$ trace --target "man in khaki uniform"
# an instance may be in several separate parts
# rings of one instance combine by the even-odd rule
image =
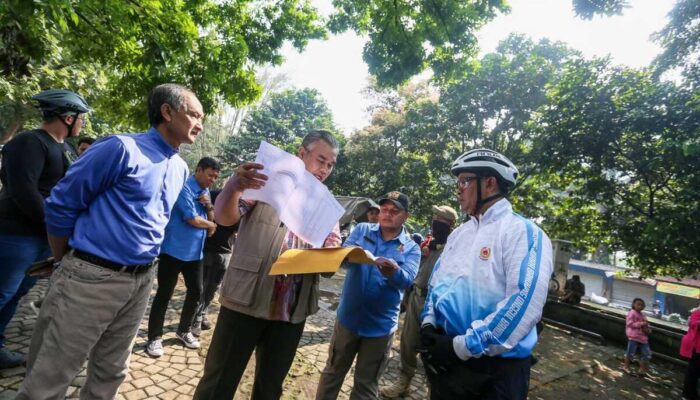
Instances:
[[[405,397],[417,367],[417,354],[414,348],[420,344],[420,315],[423,309],[427,287],[433,269],[442,252],[447,238],[453,229],[458,216],[454,209],[445,205],[432,207],[431,239],[423,243],[421,263],[411,291],[408,296],[404,325],[401,333],[400,350],[401,363],[399,379],[392,384],[381,389],[382,396],[386,398]]]
[[[226,184],[215,203],[215,218],[220,225],[229,226],[240,222],[238,234],[230,263],[225,273],[219,297],[221,307],[202,376],[194,395],[194,399],[207,400],[232,399],[253,351],[256,356],[256,369],[252,400],[278,399],[282,392],[282,384],[294,359],[307,317],[318,310],[319,274],[269,276],[270,268],[279,255],[287,249],[311,247],[282,224],[274,208],[262,202],[249,202],[241,200],[243,190],[261,188],[268,177],[258,172],[264,166],[254,163],[244,163]],[[306,170],[322,182],[330,175],[335,165],[338,152],[338,142],[328,131],[319,130],[308,133],[299,148],[298,155],[305,165]],[[338,224],[325,240],[324,247],[338,247],[342,241]]]

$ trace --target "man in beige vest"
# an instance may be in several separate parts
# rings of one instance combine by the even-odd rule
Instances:
[[[382,388],[381,393],[383,397],[388,398],[406,397],[411,381],[417,369],[417,354],[415,347],[420,344],[420,334],[421,314],[426,300],[425,296],[429,279],[434,267],[442,252],[448,236],[453,229],[458,216],[456,211],[450,206],[432,206],[431,234],[427,240],[423,242],[421,263],[412,287],[408,296],[404,325],[401,333],[400,348],[400,356],[401,362],[399,379],[395,381],[390,385]]]
[[[285,249],[310,247],[282,224],[276,211],[269,204],[241,201],[241,195],[245,189],[256,189],[264,186],[267,177],[258,172],[264,166],[254,163],[243,163],[226,185],[215,203],[215,218],[220,225],[232,225],[240,221],[236,245],[221,288],[219,300],[222,305],[205,364],[204,373],[194,394],[194,399],[207,400],[232,399],[252,353],[256,352],[256,371],[252,400],[278,399],[282,392],[282,385],[294,358],[304,327],[306,318],[318,310],[319,274],[268,276],[271,266]],[[338,142],[328,131],[318,130],[307,134],[297,152],[309,172],[322,182],[331,174],[337,160]],[[341,241],[338,225],[326,239],[323,247],[338,247]]]

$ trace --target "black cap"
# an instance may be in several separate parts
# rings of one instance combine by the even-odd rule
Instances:
[[[381,205],[386,201],[390,201],[394,204],[400,209],[409,212],[409,200],[408,196],[400,192],[396,191],[393,191],[388,193],[379,199],[378,204]]]
[[[368,205],[369,205],[368,209],[374,209],[379,210],[379,205],[372,200],[371,199],[367,199],[368,201]]]

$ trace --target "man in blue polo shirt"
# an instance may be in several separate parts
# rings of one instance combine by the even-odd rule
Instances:
[[[160,357],[165,353],[162,344],[163,326],[167,307],[177,283],[179,274],[182,273],[186,287],[186,295],[176,336],[186,347],[194,349],[199,348],[200,344],[196,337],[190,332],[202,292],[203,248],[206,236],[214,233],[217,225],[213,222],[214,212],[208,188],[219,178],[220,164],[211,157],[204,157],[198,163],[195,174],[189,177],[178,198],[170,220],[165,230],[165,238],[161,248],[157,276],[158,288],[151,307],[148,326],[148,340],[146,351],[151,357]]]
[[[329,351],[329,357],[319,383],[316,400],[336,399],[344,379],[356,356],[357,361],[351,398],[368,399],[377,399],[378,378],[386,367],[393,337],[398,325],[400,303],[404,292],[412,283],[416,275],[420,259],[420,248],[402,227],[409,215],[409,198],[400,192],[390,192],[379,201],[380,211],[378,224],[364,223],[357,225],[343,246],[359,246],[377,256],[376,264],[351,264],[347,266],[346,276]]]
[[[81,399],[112,399],[126,375],[131,347],[147,305],[154,275],[153,262],[158,253],[171,212],[188,175],[187,165],[178,155],[178,147],[184,143],[191,144],[202,130],[203,109],[195,94],[185,87],[174,84],[157,85],[148,98],[148,115],[152,128],[142,134],[109,136],[97,142],[74,163],[66,175],[53,189],[45,204],[45,216],[49,241],[54,258],[59,265],[52,277],[52,282],[36,323],[28,358],[26,376],[16,399],[63,399],[69,385],[88,357],[87,374],[81,392]]]

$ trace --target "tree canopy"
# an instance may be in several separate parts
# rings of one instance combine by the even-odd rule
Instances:
[[[280,92],[271,94],[267,102],[251,112],[244,123],[240,133],[229,137],[221,150],[220,156],[229,167],[248,161],[253,161],[261,140],[263,140],[280,147],[292,153],[296,153],[297,148],[301,143],[301,139],[310,131],[314,129],[325,129],[337,134],[341,138],[336,129],[330,110],[318,91],[314,89],[305,88],[303,89],[287,89]]]
[[[696,184],[700,176],[697,166],[700,161],[698,138],[700,131],[700,112],[687,106],[692,99],[692,92],[670,83],[654,82],[649,71],[613,66],[607,59],[576,60],[566,65],[563,76],[548,92],[548,100],[536,121],[540,135],[537,145],[539,168],[562,176],[567,189],[566,196],[583,199],[598,206],[611,245],[628,253],[630,263],[646,273],[655,271],[692,273],[700,263],[700,254],[694,234],[700,232],[700,192]]]
[[[282,62],[280,50],[287,40],[300,50],[311,40],[349,30],[365,35],[364,57],[374,81],[367,92],[375,101],[370,124],[347,137],[337,134],[342,149],[336,170],[326,183],[336,194],[376,197],[391,190],[405,191],[412,199],[412,222],[427,226],[432,204],[456,204],[454,182],[448,167],[461,152],[477,147],[489,147],[507,155],[520,169],[519,182],[510,195],[516,210],[538,222],[551,237],[571,240],[582,252],[625,251],[628,262],[646,275],[661,273],[682,276],[696,272],[699,264],[700,134],[700,0],[677,0],[666,26],[653,37],[664,49],[649,68],[631,68],[615,65],[607,58],[589,58],[561,43],[510,35],[491,53],[477,59],[476,31],[499,13],[509,12],[506,0],[357,1],[334,0],[334,11],[328,19],[321,18],[308,0],[216,0],[186,1],[48,0],[36,1],[6,0],[0,6],[0,143],[37,117],[28,98],[43,88],[62,87],[81,92],[95,109],[87,129],[97,134],[145,128],[145,97],[154,85],[172,80],[190,86],[216,117],[206,121],[205,134],[183,154],[191,164],[204,155],[218,155],[228,171],[241,162],[252,160],[261,139],[293,152],[310,129],[322,128],[338,133],[328,106],[318,91],[306,88],[271,90],[281,83],[260,78],[259,69]],[[570,0],[576,16],[586,19],[622,14],[629,3],[625,0]],[[418,81],[410,79],[428,68],[433,72],[431,80]],[[663,79],[667,71],[679,71],[681,79],[669,81]],[[247,105],[263,97],[256,106]]]
[[[306,0],[248,1],[179,1],[57,0],[35,1],[9,0],[0,3],[0,94],[3,108],[12,112],[3,114],[0,126],[20,126],[27,115],[25,107],[30,96],[43,88],[63,87],[79,91],[89,99],[100,121],[105,121],[113,129],[144,128],[147,122],[144,116],[146,94],[156,85],[165,82],[177,82],[187,85],[195,91],[207,110],[212,110],[220,99],[234,106],[256,100],[261,90],[255,78],[255,66],[266,63],[279,64],[282,59],[280,51],[284,41],[290,41],[301,50],[310,39],[325,37],[325,29],[315,10]]]

